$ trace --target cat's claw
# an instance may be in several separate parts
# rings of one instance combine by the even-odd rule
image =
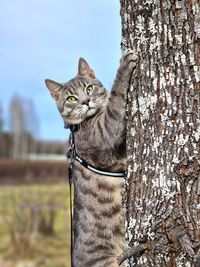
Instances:
[[[130,49],[126,51],[123,55],[120,62],[122,67],[122,68],[129,69],[130,71],[134,71],[132,70],[136,67],[137,63],[137,57],[138,59],[136,52],[134,50],[130,50]]]
[[[132,57],[130,58],[134,61],[137,61],[137,55],[136,51],[131,49],[127,49],[123,54],[122,59],[124,58],[124,59],[128,57]]]

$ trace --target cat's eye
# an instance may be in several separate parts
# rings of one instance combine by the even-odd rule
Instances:
[[[88,86],[85,90],[87,94],[88,94],[92,93],[94,89],[93,90],[93,86]]]
[[[74,96],[68,96],[67,99],[68,102],[71,103],[75,103],[77,100],[78,99]]]

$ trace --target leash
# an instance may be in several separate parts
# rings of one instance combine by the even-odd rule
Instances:
[[[74,135],[71,134],[70,136],[70,140],[69,144],[70,144],[67,151],[66,156],[67,154],[68,164],[68,176],[69,182],[70,200],[70,215],[71,233],[71,241],[70,247],[71,263],[71,267],[73,267],[73,249],[74,243],[73,218],[73,181],[74,160],[75,158],[75,148]],[[71,132],[73,131],[71,128]]]
[[[71,267],[73,267],[73,249],[74,243],[73,214],[73,191],[72,193],[73,181],[74,161],[76,160],[77,161],[83,166],[87,169],[93,172],[101,175],[119,178],[121,178],[125,176],[125,172],[114,172],[107,170],[97,168],[89,163],[84,159],[79,156],[76,151],[75,144],[74,132],[78,130],[78,126],[73,124],[70,128],[71,134],[70,133],[69,147],[66,154],[67,154],[68,162],[68,174],[69,180],[70,200],[70,212],[71,232],[71,252],[70,250],[71,256]]]
[[[72,192],[73,174],[73,170],[72,166],[69,166],[68,168],[69,182],[70,198],[70,216],[71,232],[71,242],[70,240],[71,244],[70,250],[71,260],[71,267],[73,267],[73,248],[74,242],[73,237],[74,239],[73,234],[73,199]]]

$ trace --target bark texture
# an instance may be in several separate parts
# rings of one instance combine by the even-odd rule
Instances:
[[[124,205],[126,209],[126,235],[128,252],[121,256],[119,262],[128,257],[127,266],[200,266],[200,0],[182,0],[178,1],[160,0],[121,0],[122,36],[122,51],[129,48],[136,49],[138,56],[138,67],[132,81],[129,96],[129,101],[127,109],[127,136],[128,166],[125,186]]]

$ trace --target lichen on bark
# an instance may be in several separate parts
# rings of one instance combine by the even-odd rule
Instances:
[[[127,247],[130,249],[142,244],[148,244],[148,249],[136,256],[138,266],[200,266],[199,260],[200,252],[200,152],[200,4],[199,0],[182,1],[156,0],[121,0],[122,36],[122,50],[133,49],[138,53],[138,66],[130,86],[127,108],[127,155],[128,165],[125,186],[124,205],[126,209],[126,231]],[[130,267],[134,265],[133,260],[128,263]]]

